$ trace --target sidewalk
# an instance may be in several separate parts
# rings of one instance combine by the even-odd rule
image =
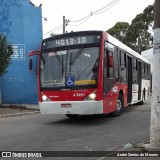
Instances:
[[[36,105],[0,105],[0,118],[10,117],[13,116],[11,117],[16,116],[25,115],[29,114],[40,113],[38,104]]]
[[[118,147],[110,151],[112,152],[104,157],[97,159],[98,160],[159,160],[160,158],[160,148],[158,148],[150,146],[149,142],[143,142],[145,143],[135,144],[129,144],[131,143],[126,144],[123,146],[118,148]]]

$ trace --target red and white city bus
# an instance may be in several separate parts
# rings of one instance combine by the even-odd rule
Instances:
[[[110,113],[114,116],[119,116],[122,112],[123,108],[131,104],[139,103],[143,104],[145,99],[147,99],[150,93],[150,62],[139,54],[105,32],[101,31],[83,31],[79,32],[73,32],[55,36],[43,40],[42,42],[39,59],[39,85],[39,103],[41,114],[64,114],[71,118],[81,115],[100,114],[106,114]]]

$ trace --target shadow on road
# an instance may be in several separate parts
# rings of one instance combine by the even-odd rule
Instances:
[[[88,126],[92,125],[96,125],[94,126],[102,124],[109,123],[109,121],[113,120],[113,117],[112,117],[108,115],[87,115],[83,116],[79,116],[78,118],[74,118],[72,119],[65,117],[67,118],[63,119],[57,120],[53,122],[53,121],[46,124],[61,124],[76,125],[81,125],[85,126],[90,125]]]
[[[146,104],[142,105],[137,104],[129,106],[125,108],[122,114],[120,117],[113,117],[109,114],[103,115],[86,115],[80,116],[76,118],[68,118],[64,116],[66,115],[59,115],[58,119],[56,114],[56,120],[54,119],[55,121],[48,122],[45,124],[51,125],[56,124],[60,124],[82,126],[90,126],[90,125],[94,126],[98,125],[109,124],[109,122],[114,121],[119,121],[118,119],[122,116],[126,116],[126,114],[128,114],[132,112],[150,112],[151,105],[150,100],[149,98],[145,103]]]
[[[138,112],[150,112],[151,110],[151,100],[149,97],[149,99],[145,101],[144,105],[141,105],[137,104],[131,105],[125,108],[124,111],[125,112],[133,112],[131,111]]]

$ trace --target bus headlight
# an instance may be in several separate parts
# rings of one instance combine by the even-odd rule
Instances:
[[[47,96],[43,95],[42,98],[43,101],[46,101],[47,100]]]
[[[96,91],[93,92],[87,96],[88,97],[84,100],[95,100],[96,96]]]
[[[46,96],[42,94],[42,100],[45,101],[50,101],[50,99]]]
[[[96,94],[95,93],[91,93],[88,97],[93,100],[95,100]]]

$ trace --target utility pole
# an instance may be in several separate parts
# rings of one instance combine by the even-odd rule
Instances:
[[[65,30],[66,25],[67,26],[70,21],[69,19],[65,19],[65,16],[63,16],[63,33],[64,35],[66,31]]]
[[[154,35],[153,52],[153,67],[152,84],[152,93],[151,110],[151,120],[150,137],[150,144],[152,147],[156,147],[160,148],[160,0],[155,0],[154,13]]]
[[[66,22],[65,16],[63,16],[63,34],[65,34],[65,30]]]

